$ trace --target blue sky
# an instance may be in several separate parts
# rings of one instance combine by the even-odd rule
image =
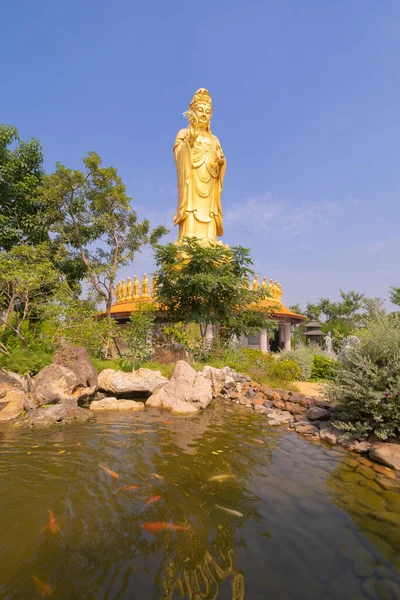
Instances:
[[[207,3],[185,1],[87,0],[6,0],[2,6],[0,121],[17,125],[23,138],[36,136],[44,146],[46,170],[52,170],[57,159],[69,167],[80,168],[81,159],[90,149],[99,153],[105,163],[117,167],[139,216],[171,227],[177,199],[172,147],[177,131],[186,125],[182,115],[197,88],[208,87],[215,105],[211,131],[219,137],[228,161],[223,198],[225,243],[250,247],[257,272],[282,282],[285,304],[313,302],[321,296],[337,299],[340,288],[387,298],[389,285],[400,285],[400,116],[400,3],[396,0],[245,0],[217,0]],[[145,251],[123,275],[153,271],[151,252]],[[177,237],[175,228],[168,239]]]

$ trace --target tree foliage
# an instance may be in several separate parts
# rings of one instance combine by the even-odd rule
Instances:
[[[392,303],[398,306],[400,306],[400,287],[391,287],[390,290],[390,299]]]
[[[243,278],[252,273],[250,267],[252,263],[248,250],[241,247],[228,248],[222,245],[204,246],[194,239],[186,237],[180,245],[171,244],[156,247],[155,256],[157,267],[158,288],[157,293],[158,301],[169,320],[198,323],[204,340],[207,323],[227,328],[231,334],[258,331],[268,326],[268,315],[259,311],[253,303],[259,299],[259,295],[246,287]]]
[[[131,199],[127,196],[125,186],[114,167],[102,167],[102,161],[97,154],[90,152],[83,160],[85,171],[72,170],[57,162],[55,172],[44,177],[40,190],[40,199],[49,212],[52,225],[51,230],[58,244],[66,249],[72,264],[79,264],[89,285],[96,295],[97,300],[105,301],[107,323],[109,324],[109,343],[112,338],[111,308],[114,296],[114,284],[118,270],[130,263],[146,243],[155,244],[167,230],[161,226],[150,232],[149,220],[139,222],[135,211],[131,210],[130,203]]]
[[[42,148],[38,140],[20,141],[17,127],[6,125],[0,125],[0,250],[9,251],[17,244],[36,244],[48,240],[48,233],[43,216],[43,208],[36,196],[36,190],[43,176],[43,159]]]

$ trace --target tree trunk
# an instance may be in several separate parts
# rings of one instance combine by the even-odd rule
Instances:
[[[3,330],[4,332],[8,325],[8,322],[10,318],[12,311],[13,310],[16,297],[14,293],[11,298],[8,306],[6,310],[5,310],[2,327],[2,332]]]

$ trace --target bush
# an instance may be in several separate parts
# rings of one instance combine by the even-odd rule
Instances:
[[[270,375],[272,379],[288,382],[298,379],[300,372],[300,368],[294,360],[290,359],[286,359],[277,362],[271,367],[270,371]]]
[[[130,362],[123,359],[104,359],[96,357],[90,356],[91,359],[98,373],[105,369],[109,369],[120,370],[126,372],[132,372],[132,365]]]
[[[313,359],[311,373],[311,380],[315,381],[326,380],[334,380],[336,374],[337,368],[337,361],[334,360],[326,356],[318,354],[314,354]]]
[[[358,332],[360,343],[350,348],[345,357],[338,365],[336,382],[328,386],[328,396],[337,403],[336,409],[337,425],[342,429],[358,437],[373,433],[382,439],[386,439],[390,436],[400,434],[400,319],[395,319],[389,315],[371,322],[366,329]]]
[[[11,348],[9,356],[0,353],[0,367],[17,373],[21,375],[25,375],[28,373],[33,376],[37,374],[41,369],[52,362],[53,353],[47,350],[33,349],[26,349],[21,347]]]
[[[297,349],[288,351],[282,351],[280,360],[291,360],[295,362],[299,368],[298,379],[304,381],[309,380],[311,376],[312,372],[313,359],[315,354],[317,351],[315,347],[311,346],[303,346]]]

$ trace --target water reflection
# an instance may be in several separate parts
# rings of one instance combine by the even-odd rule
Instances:
[[[8,426],[0,429],[0,532],[0,599],[40,598],[34,577],[52,588],[53,598],[73,600],[184,599],[240,599],[308,600],[311,596],[334,600],[362,597],[396,598],[398,578],[395,572],[398,533],[372,522],[372,505],[366,506],[365,491],[354,488],[347,474],[358,470],[344,462],[348,456],[344,451],[315,446],[298,436],[268,427],[263,417],[236,407],[218,405],[192,418],[179,418],[155,411],[137,415],[100,415],[96,422],[66,429],[31,432]],[[54,510],[61,532],[40,531],[49,518],[48,510]],[[174,531],[163,525],[152,533],[141,526],[147,523],[170,523],[187,529]],[[385,500],[390,513],[395,512],[397,494]],[[392,553],[386,553],[373,536],[388,544]],[[243,514],[243,518],[219,509],[216,505]],[[119,474],[118,479],[108,474],[99,464]],[[362,519],[358,507],[365,505]]]

